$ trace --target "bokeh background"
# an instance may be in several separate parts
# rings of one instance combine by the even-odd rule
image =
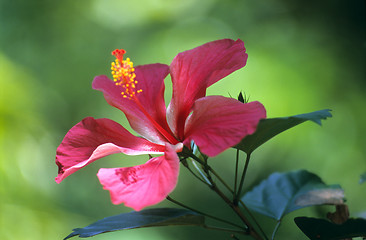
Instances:
[[[70,233],[73,228],[85,226],[103,217],[130,211],[122,205],[116,206],[110,203],[108,192],[102,189],[95,174],[100,167],[113,167],[128,166],[144,162],[146,157],[127,157],[120,154],[100,160],[66,179],[61,185],[54,182],[57,170],[54,160],[56,148],[68,130],[85,116],[107,117],[128,126],[123,114],[106,103],[101,93],[90,89],[93,76],[109,73],[110,62],[114,59],[109,53],[116,48],[125,48],[135,65],[159,62],[169,64],[177,53],[216,39],[229,38],[244,40],[249,56],[247,66],[209,88],[208,95],[236,96],[242,89],[251,100],[259,100],[267,107],[268,117],[287,116],[330,108],[334,116],[320,127],[311,123],[305,123],[271,140],[253,154],[245,186],[246,191],[273,172],[304,169],[317,173],[328,184],[338,183],[344,188],[352,217],[366,211],[366,184],[358,184],[360,174],[366,171],[365,56],[365,1],[316,0],[302,1],[278,0],[259,1],[241,0],[147,0],[127,1],[123,0],[61,1],[39,0],[0,0],[0,239],[61,239]],[[178,186],[171,196],[193,207],[236,220],[220,199],[199,183],[182,168]],[[230,239],[230,234],[191,227],[164,227],[110,233],[94,237],[101,239]],[[301,215],[321,217],[333,208],[322,207],[301,210],[287,216],[278,232],[278,239],[306,239],[294,224],[293,217]],[[236,151],[232,149],[211,160],[212,165],[217,168],[227,181],[232,182]],[[275,224],[271,219],[258,216],[266,231],[271,232]],[[170,79],[166,78],[166,98],[168,103],[171,91]],[[174,207],[170,202],[162,202],[158,207]]]

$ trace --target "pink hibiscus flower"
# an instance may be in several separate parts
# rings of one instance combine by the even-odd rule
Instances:
[[[134,67],[130,59],[123,60],[124,50],[116,50],[111,53],[117,57],[111,68],[114,81],[103,75],[95,77],[92,85],[94,89],[102,91],[108,103],[124,112],[132,128],[142,137],[134,136],[118,123],[108,119],[95,119],[91,117],[87,117],[70,129],[57,150],[56,163],[59,168],[58,175],[55,180],[59,183],[68,176],[98,159],[111,154],[122,153],[129,155],[150,154],[162,154],[164,155],[152,158],[144,164],[132,167],[100,169],[97,175],[104,188],[110,191],[111,199],[114,204],[123,204],[138,211],[145,207],[161,202],[176,187],[179,171],[179,159],[178,154],[185,144],[189,149],[191,141],[194,141],[203,153],[211,157],[216,155],[240,142],[246,135],[254,133],[259,120],[266,117],[265,109],[258,101],[244,104],[234,99],[221,96],[205,96],[207,87],[233,72],[245,66],[247,58],[245,51],[244,43],[240,40],[223,39],[205,44],[196,48],[178,54],[169,66],[162,64],[152,64]],[[164,98],[164,79],[170,72],[173,84],[173,93],[171,102],[166,109]]]

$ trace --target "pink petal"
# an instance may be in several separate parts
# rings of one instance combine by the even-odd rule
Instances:
[[[184,121],[189,114],[193,104],[197,99],[205,96],[207,87],[233,72],[245,66],[247,58],[246,50],[243,41],[240,40],[234,41],[230,39],[221,40],[210,42],[196,48],[180,53],[175,57],[170,66],[170,71],[173,84],[173,93],[172,100],[168,108],[168,121],[175,134],[182,140]]]
[[[164,200],[169,193],[173,191],[177,183],[179,170],[179,160],[175,150],[167,143],[165,155],[151,159],[144,164],[133,167],[105,169],[100,169],[97,175],[101,183],[105,189],[110,191],[112,204],[119,204],[123,203],[128,207],[130,207],[137,211],[141,210],[142,208],[156,204]]]
[[[211,157],[217,155],[223,151],[237,144],[246,136],[254,133],[258,124],[259,120],[266,117],[266,111],[262,104],[258,102],[252,102],[244,104],[232,98],[228,98],[220,96],[210,96],[199,99],[195,102],[192,115],[187,120],[184,144],[188,145],[192,139],[198,146],[203,153]]]
[[[96,119],[89,117],[84,119],[69,130],[65,137],[57,149],[56,156],[56,164],[59,166],[58,175],[55,180],[59,183],[68,176],[73,173],[96,160],[111,154],[118,153],[123,153],[129,155],[136,155],[150,153],[163,153],[165,149],[164,146],[152,143],[142,138],[134,136],[119,124],[109,119]]]
[[[136,81],[137,79],[136,89],[140,89],[143,91],[136,95],[141,104],[149,115],[164,129],[169,129],[166,120],[166,110],[164,98],[164,79],[169,72],[168,66],[163,64],[152,64],[148,65],[144,65],[135,67]],[[94,89],[102,91],[108,103],[124,112],[131,126],[137,133],[154,142],[161,143],[166,142],[166,140],[156,129],[151,121],[146,116],[135,101],[127,98],[123,98],[121,93],[124,89],[120,86],[116,86],[113,80],[111,80],[105,75],[95,77],[92,85]]]

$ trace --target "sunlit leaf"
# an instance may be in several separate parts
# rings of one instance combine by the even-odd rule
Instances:
[[[285,215],[295,210],[309,206],[325,204],[338,204],[343,203],[343,190],[337,185],[328,186],[316,175],[304,170],[301,170],[284,173],[274,173],[264,180],[251,191],[245,194],[242,200],[247,207],[261,214],[265,215],[274,219],[279,220]]]
[[[294,219],[296,224],[307,237],[312,240],[323,240],[340,239],[344,239],[356,237],[366,237],[366,219],[360,219],[362,218],[354,219],[349,219],[342,224],[336,224],[328,221],[324,219],[320,219],[304,217],[298,217]]]
[[[366,172],[364,173],[360,176],[359,184],[360,182],[360,184],[366,182]]]
[[[203,216],[191,211],[183,209],[167,208],[158,208],[156,209],[149,209],[136,212],[125,213],[105,218],[93,223],[86,227],[73,229],[73,232],[67,236],[64,240],[79,235],[80,239],[81,238],[91,237],[102,233],[120,230],[140,228],[147,227],[157,226],[180,225],[195,225],[200,226],[204,225],[204,216]]]
[[[343,203],[344,195],[344,191],[340,188],[337,187],[333,188],[325,188],[312,190],[300,195],[296,198],[295,203],[296,205],[305,207],[307,206],[318,205],[329,204],[334,205]]]
[[[247,136],[237,145],[234,148],[241,150],[249,154],[251,153],[260,146],[272,138],[280,133],[289,129],[295,126],[307,121],[311,121],[321,125],[321,120],[324,120],[332,116],[329,109],[324,109],[326,110],[322,110],[304,114],[292,116],[291,117],[273,118],[262,119],[259,123],[256,131],[254,134]]]

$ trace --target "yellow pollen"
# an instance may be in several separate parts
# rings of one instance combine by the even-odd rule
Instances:
[[[135,70],[133,66],[133,62],[128,58],[125,59],[127,60],[123,60],[123,55],[124,55],[126,51],[122,49],[117,49],[112,52],[112,54],[116,57],[115,61],[111,63],[111,73],[115,82],[116,86],[120,86],[124,89],[121,93],[124,98],[129,98],[129,99],[133,98],[136,94],[136,93],[140,93],[143,91],[140,89],[136,89],[136,86],[137,82],[135,79],[136,75],[134,72]]]

